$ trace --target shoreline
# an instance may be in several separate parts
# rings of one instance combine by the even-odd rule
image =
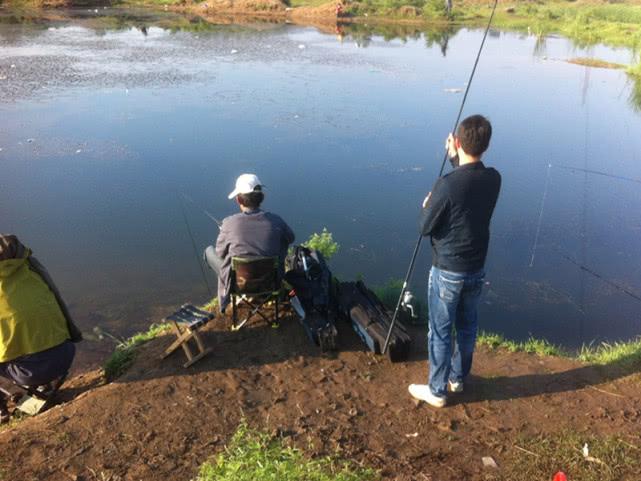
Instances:
[[[287,22],[305,26],[337,27],[341,25],[401,25],[419,27],[458,28],[484,26],[490,16],[492,2],[482,2],[471,0],[455,3],[451,16],[447,16],[439,0],[427,0],[422,7],[394,3],[392,8],[385,0],[371,0],[367,3],[356,2],[309,0],[207,0],[198,3],[182,0],[127,0],[117,3],[100,1],[48,0],[12,0],[4,3],[2,8],[6,10],[36,9],[55,10],[62,8],[98,9],[111,8],[122,9],[137,8],[198,16],[207,21],[218,21],[224,19],[242,22],[255,20]],[[588,0],[571,3],[554,0],[547,0],[534,4],[521,0],[498,4],[493,23],[494,28],[510,31],[524,32],[540,37],[552,34],[559,34],[582,45],[602,44],[614,47],[627,47],[638,52],[641,48],[641,0],[625,0],[616,4],[597,0]]]

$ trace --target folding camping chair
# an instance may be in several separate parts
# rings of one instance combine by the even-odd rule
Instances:
[[[197,330],[206,324],[214,317],[213,313],[199,309],[194,306],[189,304],[185,304],[178,310],[171,315],[165,318],[165,322],[171,322],[173,331],[176,335],[176,339],[165,351],[161,358],[162,359],[167,357],[181,346],[187,358],[187,362],[182,365],[187,368],[210,353],[212,349],[206,347]],[[194,355],[189,345],[190,339],[194,339],[198,352]]]
[[[231,290],[230,294],[232,307],[232,330],[238,330],[256,314],[260,316],[267,322],[277,326],[279,322],[279,306],[281,290],[281,277],[279,271],[279,257],[273,257],[253,256],[251,257],[232,257],[231,268]],[[263,310],[269,301],[274,301],[274,320],[271,321]],[[242,321],[238,323],[238,311],[241,304],[249,307],[250,312]]]

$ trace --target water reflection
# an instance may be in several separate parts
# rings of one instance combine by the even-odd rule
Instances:
[[[206,298],[175,195],[183,191],[218,218],[234,211],[224,195],[240,170],[256,170],[270,187],[266,206],[288,218],[300,239],[327,226],[343,246],[333,262],[336,274],[349,279],[361,273],[372,286],[403,275],[414,242],[418,204],[436,176],[444,137],[450,127],[482,33],[461,27],[426,28],[405,25],[327,24],[316,29],[259,21],[243,25],[210,22],[198,17],[107,9],[98,12],[76,11],[63,18],[4,17],[0,30],[1,116],[0,143],[3,172],[0,207],[3,230],[14,230],[31,243],[60,281],[84,327],[99,324],[125,335],[154,320],[179,303]],[[637,301],[615,287],[641,292],[639,243],[641,188],[624,178],[641,179],[638,155],[641,145],[633,127],[638,124],[641,88],[621,71],[585,69],[558,60],[578,52],[570,41],[493,31],[470,96],[469,111],[487,112],[497,132],[487,161],[503,172],[505,185],[494,222],[487,293],[483,307],[484,327],[519,338],[532,334],[571,345],[594,339],[616,339],[640,333]],[[195,208],[186,212],[201,247],[215,239],[216,228]],[[528,266],[549,163],[553,166],[535,266]],[[417,294],[424,292],[429,253],[423,251],[413,288]],[[617,61],[629,53],[597,47],[585,53]],[[624,89],[632,90],[629,109]]]

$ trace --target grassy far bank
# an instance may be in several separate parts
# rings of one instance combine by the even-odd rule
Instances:
[[[521,31],[541,36],[552,33],[557,33],[574,40],[581,45],[589,45],[603,43],[614,46],[625,46],[637,51],[641,48],[641,0],[606,1],[594,0],[569,1],[565,0],[544,0],[536,3],[524,0],[500,1],[492,24],[497,28]],[[492,2],[475,0],[453,1],[453,9],[449,17],[445,10],[445,0],[370,0],[354,1],[344,1],[343,16],[350,18],[386,19],[435,23],[449,23],[470,25],[485,24],[491,12]],[[285,0],[286,4],[292,7],[316,7],[329,2],[325,0]],[[124,3],[141,1],[162,4],[182,3],[182,0],[123,0]]]
[[[583,45],[602,43],[614,46],[625,46],[637,51],[641,48],[641,0],[544,0],[533,2],[526,0],[502,0],[498,5],[493,24],[496,28],[521,31],[540,36],[552,33],[561,34]],[[381,20],[401,20],[405,22],[475,25],[485,24],[491,12],[492,0],[453,0],[453,9],[449,17],[445,10],[445,0],[335,0],[343,4],[342,20],[358,19],[370,21]],[[128,6],[170,6],[188,10],[206,5],[214,11],[217,4],[204,0],[4,0],[4,6],[82,6],[99,5]],[[218,9],[250,11],[269,14],[283,11],[287,7],[315,7],[332,2],[332,0],[233,0]],[[322,15],[334,15],[335,11],[330,8],[318,13]]]

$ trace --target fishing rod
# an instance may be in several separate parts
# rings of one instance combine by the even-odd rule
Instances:
[[[187,194],[182,193],[181,196],[185,199],[190,202],[196,207],[200,209],[205,215],[217,225],[219,229],[222,227],[222,221],[213,216],[210,212],[203,208],[198,205],[191,197],[186,195]]]
[[[389,328],[382,350],[382,354],[386,353],[393,329],[397,319],[399,310],[403,300],[404,295],[413,272],[416,260],[422,241],[423,235],[419,232],[419,237],[413,252],[411,259],[401,290],[399,297]],[[480,58],[483,48],[491,26],[498,2],[498,0],[494,0],[494,2],[489,20],[486,28],[475,60],[456,119],[452,131],[452,135],[456,132],[468,95]],[[442,175],[449,156],[449,150],[447,147],[440,169],[438,177]]]
[[[180,203],[182,213],[185,224],[192,244],[193,250],[203,278],[203,280],[209,295],[212,296],[212,291],[210,286],[204,269],[201,260],[191,228],[187,218],[185,206],[182,198],[179,203]]]

